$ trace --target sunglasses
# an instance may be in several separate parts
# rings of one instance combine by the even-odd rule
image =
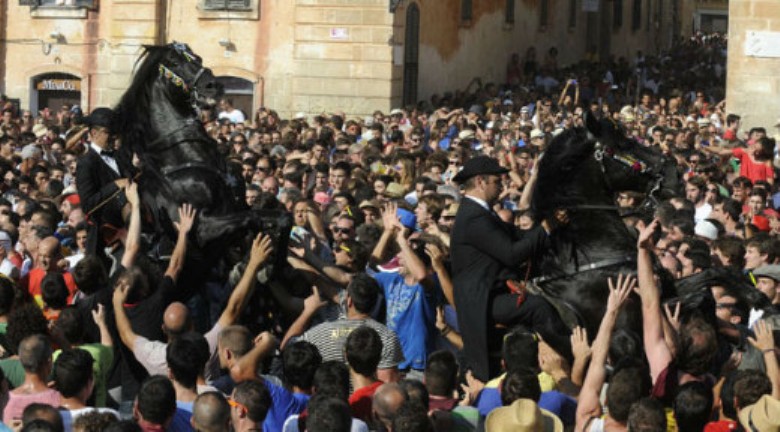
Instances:
[[[258,172],[262,172],[267,173],[270,169],[271,168],[265,167],[257,167],[254,169]]]
[[[227,398],[227,401],[230,406],[234,408],[238,408],[246,412],[248,412],[249,411],[247,407],[243,404],[234,400],[233,398]]]
[[[338,227],[334,227],[333,230],[334,234],[335,233],[349,234],[352,230],[351,228]]]

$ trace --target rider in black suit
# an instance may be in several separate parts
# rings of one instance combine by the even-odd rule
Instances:
[[[82,207],[89,220],[89,230],[87,244],[87,254],[101,253],[104,242],[99,233],[102,226],[107,225],[118,228],[123,226],[122,210],[127,201],[123,189],[128,185],[128,179],[124,177],[115,155],[111,137],[114,120],[114,112],[108,108],[97,108],[85,119],[85,123],[89,128],[90,145],[88,151],[78,159],[76,177],[76,184]]]
[[[463,337],[465,354],[468,364],[476,378],[484,381],[495,376],[498,371],[498,363],[489,362],[489,331],[495,324],[516,325],[521,324],[540,334],[544,340],[559,342],[564,335],[567,339],[561,342],[567,346],[569,332],[552,307],[544,299],[522,292],[511,293],[506,281],[522,279],[517,271],[521,264],[532,258],[545,246],[548,234],[545,228],[538,226],[522,234],[513,226],[503,222],[492,209],[502,190],[501,175],[509,172],[500,166],[495,159],[485,156],[479,156],[468,161],[454,180],[464,186],[465,196],[459,207],[451,237],[451,255],[454,291],[459,327]],[[555,347],[561,347],[560,343],[550,343]]]

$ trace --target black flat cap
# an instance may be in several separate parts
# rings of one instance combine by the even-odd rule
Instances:
[[[90,127],[104,127],[110,130],[113,129],[114,123],[114,112],[112,109],[104,107],[93,109],[90,115],[84,118],[84,124]]]
[[[452,179],[458,183],[462,183],[472,177],[479,175],[501,175],[509,172],[509,170],[500,166],[496,159],[486,156],[478,156],[467,161],[464,165],[464,168]]]

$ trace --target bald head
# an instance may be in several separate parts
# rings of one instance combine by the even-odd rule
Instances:
[[[230,407],[226,399],[221,393],[212,391],[201,394],[197,397],[193,405],[193,413],[191,419],[191,423],[194,429],[206,432],[228,432],[230,429],[230,424],[231,418]]]
[[[52,235],[41,240],[38,244],[38,267],[50,271],[56,270],[57,263],[61,257],[60,250],[60,243],[58,239]]]
[[[163,319],[163,324],[165,332],[167,333],[169,337],[179,335],[187,331],[191,330],[192,324],[190,318],[190,314],[187,306],[180,302],[172,303],[166,308]]]
[[[377,418],[386,426],[390,426],[395,415],[400,408],[408,399],[406,392],[396,383],[387,383],[380,386],[376,391],[373,397],[373,409]]]

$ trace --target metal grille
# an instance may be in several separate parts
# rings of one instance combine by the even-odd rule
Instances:
[[[251,6],[250,1],[252,0],[204,0],[203,5],[204,9],[211,10],[241,10],[250,9]]]
[[[540,8],[539,25],[542,27],[546,27],[548,23],[549,11],[549,0],[540,0]]]
[[[632,19],[632,30],[635,31],[639,30],[641,26],[642,0],[633,0]]]
[[[623,0],[613,0],[613,28],[618,29],[622,27],[623,19]]]
[[[569,0],[569,9],[568,28],[572,28],[576,27],[577,15],[577,0]]]

